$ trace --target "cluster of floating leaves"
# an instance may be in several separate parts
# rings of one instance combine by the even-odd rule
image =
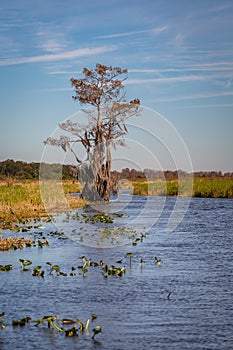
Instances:
[[[74,220],[78,221],[78,225],[69,232],[69,226],[66,233],[61,230],[46,232],[40,232],[37,230],[45,227],[40,223],[35,225],[17,226],[16,231],[24,233],[28,232],[31,235],[28,237],[0,238],[0,250],[17,249],[21,249],[27,247],[34,247],[37,245],[41,248],[46,245],[49,245],[49,241],[46,237],[56,237],[60,240],[66,240],[69,238],[77,242],[82,243],[105,247],[112,246],[118,246],[132,241],[135,246],[138,241],[143,239],[138,237],[138,233],[136,229],[132,227],[122,226],[118,220],[115,224],[115,218],[120,218],[126,216],[122,213],[113,213],[109,214],[105,213],[100,213],[95,210],[85,209],[74,213],[67,213],[63,222],[70,222],[70,220]]]
[[[63,222],[78,221],[78,227],[76,224],[70,235],[71,239],[80,243],[84,243],[89,245],[102,246],[106,247],[111,246],[118,246],[124,244],[130,240],[134,239],[137,235],[137,231],[131,227],[122,226],[118,219],[116,222],[116,218],[120,218],[126,215],[122,213],[113,213],[109,214],[101,212],[101,213],[96,210],[86,208],[85,210],[77,211],[74,213],[67,213],[65,219],[64,217]]]
[[[32,268],[32,261],[23,259],[19,259],[21,271],[31,271],[33,276],[44,278],[45,276],[71,276],[73,277],[79,274],[85,277],[88,273],[90,269],[95,268],[102,273],[103,278],[107,278],[110,276],[114,276],[119,278],[123,277],[126,273],[128,266],[132,267],[132,260],[135,258],[133,252],[128,252],[120,259],[116,261],[116,264],[108,264],[101,260],[97,262],[83,255],[79,258],[83,263],[77,266],[71,266],[71,272],[63,272],[60,266],[49,261],[45,263],[47,268],[37,265]],[[84,323],[78,319],[74,320],[69,318],[64,318],[60,320],[58,316],[50,315],[34,320],[27,316],[17,320],[12,320],[12,327],[23,327],[30,323],[37,327],[40,326],[47,325],[48,328],[53,329],[61,333],[63,332],[66,337],[77,337],[83,334],[89,335],[89,325],[91,320],[93,321],[97,318],[96,314],[92,314],[90,318]],[[104,238],[109,236],[109,234],[118,236],[120,233],[125,234],[127,233],[132,241],[132,245],[136,246],[139,242],[140,244],[149,233],[144,232],[139,234],[136,230],[129,229],[125,227],[120,228],[110,227],[105,227],[101,233]],[[38,232],[40,238],[37,242],[38,247],[41,248],[49,244],[48,240],[44,237],[42,232]],[[98,325],[92,329],[92,339],[96,343],[95,336],[102,332],[102,327]],[[51,231],[48,235],[57,237],[62,240],[64,234],[63,232],[55,231]],[[0,265],[0,271],[9,271],[13,269],[13,265]],[[0,327],[3,329],[7,327],[4,321],[4,311],[0,315]],[[153,259],[154,264],[160,267],[162,262],[161,258],[155,257]],[[141,258],[138,264],[142,267],[147,261]],[[90,220],[98,220],[99,223],[102,219],[100,217],[92,216]],[[167,298],[170,299],[171,293],[169,291]],[[102,218],[106,218],[103,214]]]
[[[40,277],[44,278],[45,274],[49,275],[58,276],[70,276],[74,277],[78,274],[85,276],[89,270],[89,267],[100,267],[104,277],[108,277],[110,275],[115,275],[120,277],[125,275],[126,269],[125,265],[123,266],[108,265],[102,259],[98,262],[92,260],[84,256],[80,257],[83,263],[82,265],[75,266],[71,266],[71,271],[67,272],[62,271],[61,267],[57,264],[53,264],[52,262],[46,262],[47,270],[40,265],[37,265],[32,268],[32,261],[23,259],[19,259],[21,271],[32,271],[32,276]],[[132,245],[135,246],[140,242],[143,242],[144,238],[149,234],[146,232],[138,233],[137,230],[126,228],[128,227],[105,227],[102,229],[100,228],[103,239],[108,238],[110,233],[116,240],[119,234],[127,234],[132,241]],[[35,240],[31,240],[27,247],[36,246],[36,245],[40,248],[44,247],[49,245],[49,240],[44,236],[43,232],[38,232],[33,234],[36,236],[40,236],[40,239]],[[124,259],[129,258],[129,264],[131,268],[132,263],[133,253],[129,252],[121,259],[117,261],[117,264],[122,264]],[[56,236],[60,239],[67,239],[67,236],[64,237],[64,232],[52,231],[46,235],[52,236]],[[0,265],[0,272],[9,271],[13,269],[12,263],[7,265]],[[159,267],[162,261],[162,260],[155,257],[154,261]],[[147,262],[143,259],[141,259],[139,263],[141,267],[144,262]],[[122,214],[113,214],[115,215],[122,216]],[[35,228],[42,227],[38,225]],[[78,216],[78,213],[74,214]]]
[[[48,327],[60,332],[64,332],[65,336],[69,337],[78,336],[85,333],[86,335],[90,335],[89,331],[90,319],[93,323],[97,318],[97,314],[93,313],[84,324],[80,319],[75,320],[68,318],[64,318],[60,320],[59,316],[49,315],[44,316],[41,318],[34,320],[29,316],[16,320],[12,320],[11,324],[13,328],[16,327],[25,327],[28,323],[32,323],[36,326],[47,324],[47,328]],[[102,327],[98,325],[92,329],[92,338],[95,342],[95,336],[102,332]],[[4,319],[5,314],[3,311],[0,315],[0,325],[2,329],[6,329],[6,325]],[[67,327],[71,325],[73,326],[71,328],[67,328]]]
[[[111,215],[106,213],[100,213],[96,212],[95,214],[89,214],[89,210],[86,209],[85,211],[80,214],[77,210],[77,212],[73,214],[67,213],[66,218],[64,221],[68,221],[69,219],[81,221],[79,222],[84,223],[92,223],[90,224],[102,223],[109,224],[114,223],[114,218],[117,217],[122,217],[125,215],[122,213],[112,213]]]
[[[32,247],[44,248],[42,247],[47,246],[50,244],[48,237],[56,237],[60,240],[67,240],[68,238],[63,231],[60,232],[56,230],[57,231],[43,232],[36,232],[36,231],[28,237],[22,237],[24,236],[16,237],[0,237],[0,251],[14,250]],[[21,228],[21,232],[24,233],[29,231],[32,229],[44,228],[43,227],[42,225],[33,226],[29,225],[31,226],[26,226]]]
[[[7,271],[9,271],[13,269],[13,265],[9,264],[5,265],[0,265],[0,272]]]

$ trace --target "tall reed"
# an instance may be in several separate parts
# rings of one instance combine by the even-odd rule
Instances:
[[[132,183],[133,187],[133,194],[135,195],[148,196],[146,195],[163,196],[188,196],[208,198],[233,198],[233,179],[205,179],[195,178],[193,184],[193,189],[189,179],[178,182],[177,180],[167,181],[158,180],[153,182],[138,182]],[[192,188],[192,192],[190,192],[190,188]]]

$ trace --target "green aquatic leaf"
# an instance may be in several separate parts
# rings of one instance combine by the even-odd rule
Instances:
[[[94,313],[91,314],[92,321],[96,319],[97,319],[97,315]]]
[[[35,266],[33,270],[33,275],[32,273],[33,276],[44,277],[44,272],[45,271],[41,270],[41,266]]]
[[[55,329],[59,331],[60,332],[62,332],[64,329],[60,327],[51,319],[50,321],[49,319],[50,326]]]
[[[76,327],[72,327],[71,329],[65,330],[65,336],[69,337],[78,336],[78,335]]]
[[[92,330],[93,332],[92,339],[94,340],[96,335],[102,332],[102,327],[101,326],[97,326]]]
[[[9,271],[13,269],[13,265],[9,264],[7,265],[0,265],[0,272],[7,271]]]
[[[67,276],[68,274],[64,272],[60,271],[59,274],[59,275],[63,276]]]
[[[22,327],[26,325],[26,323],[27,323],[32,319],[29,317],[25,317],[19,320],[12,320],[12,325],[13,327],[16,326]]]
[[[56,265],[52,265],[51,269],[57,272],[60,272],[60,266]]]
[[[21,259],[19,259],[21,266],[28,266],[32,264],[33,263],[29,260]]]

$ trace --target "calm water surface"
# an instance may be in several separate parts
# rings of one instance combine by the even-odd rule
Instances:
[[[165,227],[174,205],[174,198],[167,198],[162,213],[143,242],[134,247],[130,244],[118,247],[105,249],[96,247],[90,247],[67,240],[60,240],[55,237],[51,237],[49,246],[42,249],[30,248],[8,252],[0,252],[0,264],[14,264],[14,270],[0,273],[0,312],[4,311],[6,329],[0,329],[0,350],[21,349],[74,349],[131,350],[142,349],[175,350],[190,349],[229,350],[233,348],[233,254],[232,250],[233,240],[233,199],[192,199],[184,219],[174,232],[168,234]],[[33,277],[31,272],[20,272],[18,258],[33,260],[33,266],[42,265],[46,270],[46,260],[61,265],[63,271],[70,272],[70,267],[80,265],[80,255],[84,255],[98,262],[101,258],[110,265],[133,251],[132,267],[125,259],[126,273],[122,278],[111,276],[104,278],[99,267],[90,269],[84,278],[80,273],[75,277],[49,276],[46,271],[45,279]],[[64,334],[43,326],[35,327],[32,322],[21,328],[12,328],[11,320],[29,316],[35,319],[51,314],[59,314],[61,318],[78,318],[85,322],[89,318],[91,313],[97,313],[98,319],[90,323],[90,333],[73,338],[66,338]],[[145,197],[134,197],[125,210],[131,215],[145,205]],[[94,343],[91,338],[91,330],[96,325],[102,325],[103,334],[95,336],[99,343]],[[152,215],[161,198],[153,197],[150,203]],[[163,262],[159,268],[154,262],[154,256],[161,258]],[[145,261],[142,267],[138,264],[142,257]],[[167,297],[169,291],[172,292],[170,301]],[[49,227],[44,228],[45,233],[53,228]]]

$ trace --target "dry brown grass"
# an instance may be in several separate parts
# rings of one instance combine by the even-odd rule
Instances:
[[[31,246],[34,243],[32,239],[28,239],[23,237],[18,237],[20,238],[15,237],[1,238],[0,236],[0,251],[4,251],[12,249],[21,249],[25,247],[27,245]]]
[[[55,214],[83,206],[85,203],[82,199],[74,197],[67,196],[68,193],[77,192],[79,191],[79,187],[77,183],[75,184],[70,181],[58,182],[51,181],[41,184],[37,181],[23,181],[25,182],[15,183],[9,187],[4,184],[0,184],[0,228],[12,228],[16,223],[30,220],[36,218],[43,218],[49,215]],[[42,191],[43,197],[41,194],[41,189],[45,189]]]

